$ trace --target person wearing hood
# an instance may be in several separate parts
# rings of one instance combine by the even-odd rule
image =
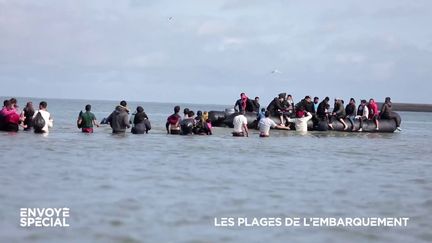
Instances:
[[[350,130],[354,131],[355,125],[355,123],[354,123],[357,112],[357,108],[356,106],[355,99],[354,98],[350,98],[350,102],[346,105],[345,110],[346,115],[350,122],[352,126],[352,129]]]
[[[332,129],[332,125],[329,122],[329,108],[330,106],[328,102],[330,101],[329,97],[325,97],[325,99],[319,103],[316,114],[319,120],[324,122],[327,123],[327,126]]]
[[[149,130],[151,130],[151,125],[147,115],[144,111],[144,109],[142,106],[138,106],[136,109],[136,111],[133,115],[133,119],[131,119],[133,124],[131,131],[134,134],[141,134],[148,133]]]
[[[333,129],[333,127],[331,123],[334,118],[336,119],[343,124],[344,128],[344,130],[347,130],[348,128],[347,124],[345,123],[344,119],[346,115],[345,110],[343,106],[343,102],[342,99],[336,97],[334,107],[330,121],[329,127],[332,129]]]
[[[384,104],[383,104],[379,115],[380,119],[391,119],[395,120],[396,124],[396,129],[400,131],[402,130],[400,127],[400,125],[401,121],[399,116],[395,116],[393,113],[392,108],[392,104],[391,99],[390,97],[386,97],[385,100]]]
[[[106,121],[110,124],[113,133],[125,133],[127,128],[130,128],[128,116],[129,110],[127,107],[127,103],[123,99],[120,103],[115,109],[109,116]]]
[[[252,101],[247,97],[245,93],[241,93],[240,95],[240,99],[237,100],[234,106],[234,110],[237,112],[245,111],[246,112],[253,112],[254,110],[254,106]],[[238,106],[238,110],[237,108]]]
[[[369,111],[369,119],[374,121],[374,122],[376,126],[376,130],[379,130],[379,120],[378,122],[379,115],[378,106],[375,102],[374,99],[371,98],[369,101],[368,107]]]
[[[283,102],[285,101],[286,93],[280,93],[277,98],[276,96],[267,107],[267,109],[270,113],[270,115],[279,117],[281,122],[280,123],[279,125],[284,126],[285,126],[285,123],[283,111]]]

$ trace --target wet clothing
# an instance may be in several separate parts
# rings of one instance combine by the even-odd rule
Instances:
[[[95,115],[89,111],[87,111],[81,114],[81,127],[82,129],[87,128],[93,128],[93,124],[96,119]]]
[[[30,109],[26,107],[26,108],[23,109],[24,116],[25,118],[23,123],[25,127],[26,125],[27,127],[23,129],[26,130],[30,130],[32,127],[32,119],[35,112],[34,109]]]
[[[308,131],[308,122],[311,118],[312,120],[312,115],[309,111],[306,116],[301,118],[296,118],[295,125],[296,132],[297,131],[305,132]]]
[[[235,116],[233,120],[234,129],[233,132],[238,133],[242,133],[243,131],[243,126],[246,125],[247,127],[247,119],[244,115],[240,114],[236,116]]]
[[[151,130],[151,124],[145,112],[137,112],[134,116],[133,122],[133,126],[131,130],[132,133],[135,134],[141,134],[148,133],[149,130]]]
[[[113,112],[111,113],[107,119],[112,129],[113,134],[114,133],[125,133],[126,129],[130,127],[128,117],[128,111],[126,107],[121,106],[117,106]]]
[[[20,118],[19,114],[17,114],[15,109],[11,108],[7,109],[9,108],[4,107],[0,112],[0,130],[2,131],[17,132],[19,129],[19,122]]]
[[[167,118],[166,127],[167,132],[173,134],[171,131],[174,130],[180,130],[179,124],[181,121],[181,117],[178,113],[174,113]],[[179,133],[174,133],[177,134]]]
[[[277,124],[271,119],[267,117],[265,117],[259,120],[258,126],[260,133],[260,135],[268,136],[269,134],[270,128],[272,128],[276,127]]]
[[[35,133],[40,133],[38,132],[47,133],[49,132],[49,128],[53,127],[53,121],[50,115],[50,113],[45,110],[39,110],[34,112],[33,120],[37,115],[40,111],[40,113],[43,118],[45,122],[45,126],[40,130],[42,131],[36,131],[35,129]]]
[[[193,134],[193,129],[195,125],[195,119],[193,118],[184,118],[180,123],[181,135],[186,135]]]

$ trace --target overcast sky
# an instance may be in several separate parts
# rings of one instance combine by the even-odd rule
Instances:
[[[317,96],[368,98],[373,97],[380,101],[390,95],[394,102],[409,102],[432,103],[431,93],[432,83],[432,1],[428,0],[284,0],[132,0],[128,1],[112,0],[0,0],[0,96],[17,96],[148,101],[232,104],[242,91],[251,97],[260,96],[264,105],[280,92],[292,93],[297,101],[306,95]]]

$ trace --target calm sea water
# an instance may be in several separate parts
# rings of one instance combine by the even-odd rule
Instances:
[[[173,104],[142,103],[153,125],[149,135],[111,135],[109,127],[100,127],[93,135],[83,134],[75,127],[76,116],[88,101],[66,100],[48,100],[48,108],[54,119],[54,127],[47,137],[24,132],[14,134],[0,133],[0,242],[432,242],[432,154],[431,141],[432,113],[401,113],[403,132],[391,134],[353,134],[337,132],[324,133],[314,132],[303,135],[288,131],[273,131],[269,139],[260,139],[255,131],[249,138],[232,138],[229,129],[215,127],[214,136],[174,136],[165,134],[164,121],[172,111]],[[214,226],[214,217],[410,217],[408,227],[386,228],[334,228],[238,227],[226,228]],[[67,207],[71,208],[70,228],[19,228],[19,211],[20,207]],[[99,120],[110,113],[118,102],[91,101],[94,112]],[[225,106],[183,105],[196,110],[224,110]],[[21,107],[28,99],[19,99]],[[131,108],[139,103],[130,103]]]

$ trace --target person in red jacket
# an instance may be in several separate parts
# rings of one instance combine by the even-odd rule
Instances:
[[[379,120],[378,122],[379,115],[378,106],[375,102],[374,99],[371,98],[369,101],[368,107],[369,111],[369,119],[374,121],[374,122],[376,126],[376,130],[379,130]]]

